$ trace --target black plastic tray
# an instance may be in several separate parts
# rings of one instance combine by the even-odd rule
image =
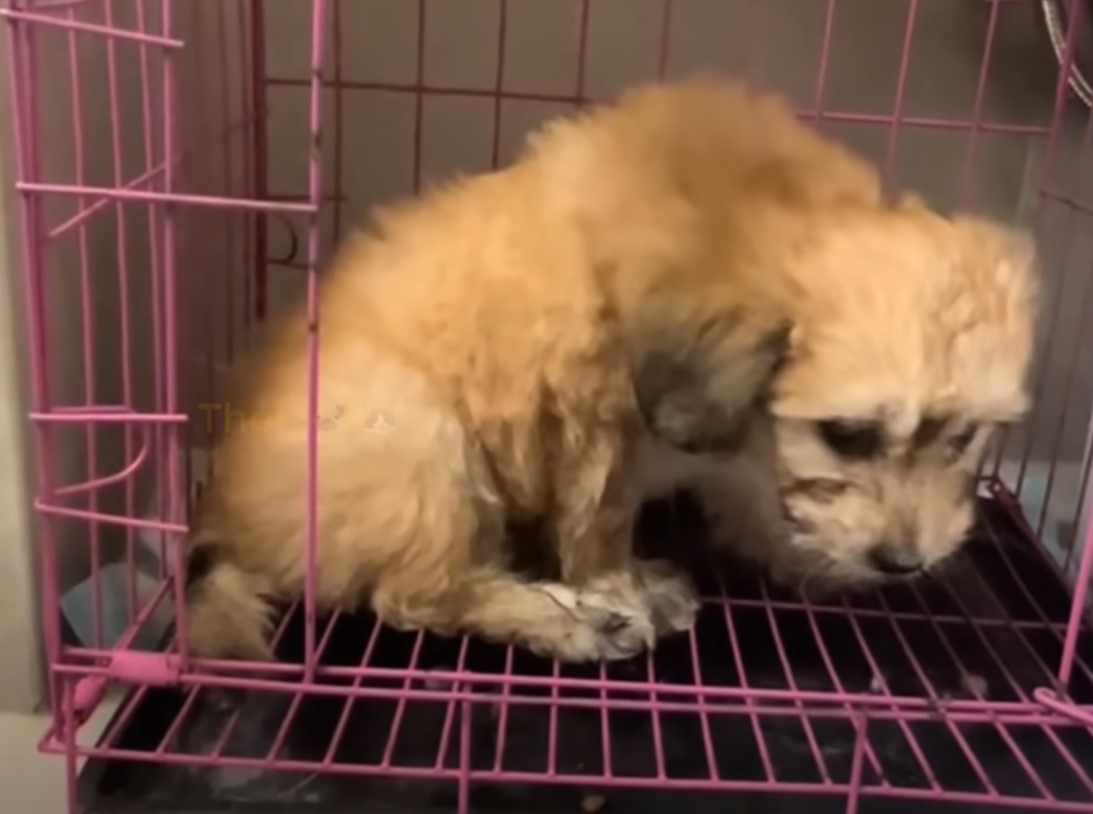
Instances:
[[[399,814],[455,811],[456,784],[325,775],[261,774],[93,759],[82,770],[79,793],[88,814],[210,814],[222,812],[369,812]],[[947,580],[961,586],[961,600],[974,614],[1036,620],[1040,609],[1055,622],[1066,621],[1067,597],[1039,553],[1029,549],[998,508],[985,501],[982,514],[991,531],[979,533]],[[639,814],[677,810],[690,813],[844,812],[846,796],[597,790],[591,778],[587,788],[471,783],[471,810],[528,814],[578,813],[585,794],[603,793],[606,811]],[[987,651],[991,648],[1004,659],[1006,671],[1026,689],[1050,682],[1029,651],[1050,666],[1058,662],[1058,640],[1047,630],[1029,629],[1023,637],[1002,625],[947,633],[963,660],[990,686],[1004,686],[1004,675]],[[1006,810],[1038,812],[1037,794],[993,726],[968,724],[959,729],[1002,794],[1029,798],[1029,807]],[[559,714],[558,770],[596,774],[600,767],[600,712],[564,708]],[[612,711],[610,729],[613,772],[649,776],[653,773],[650,713]],[[386,742],[395,702],[358,699],[337,760],[375,763]],[[447,704],[416,702],[407,705],[394,757],[398,765],[429,765],[435,758]],[[914,734],[945,789],[975,792],[979,787],[947,726],[939,720],[914,724]],[[703,776],[707,766],[696,715],[662,713],[659,720],[667,771],[673,777]],[[785,718],[763,724],[763,736],[781,780],[820,780],[799,719]],[[324,753],[345,700],[308,698],[298,712],[284,749],[293,757],[313,761]],[[114,745],[148,752],[162,739],[184,702],[179,691],[150,690]],[[1009,732],[1055,796],[1092,805],[1093,801],[1044,736],[1031,728],[1011,727]],[[759,614],[749,625],[746,611],[735,611],[736,628],[752,686],[786,687],[786,677],[773,646],[770,628]],[[536,771],[544,766],[548,711],[542,706],[511,710],[504,767]],[[265,754],[291,697],[250,696],[227,753],[246,756]],[[732,778],[758,779],[761,770],[750,723],[742,716],[718,725],[714,737],[719,769]],[[791,614],[780,618],[778,628],[800,687],[818,689],[830,685],[810,628]],[[923,788],[926,783],[895,723],[872,722],[868,739],[892,784]],[[844,617],[820,618],[821,634],[838,661],[839,675],[848,690],[864,692],[874,678]],[[940,647],[930,645],[927,622],[901,625],[938,693],[969,698],[965,679]],[[735,680],[721,612],[703,614],[697,630],[705,683],[729,683]],[[691,506],[679,503],[651,507],[643,524],[643,540],[694,539],[702,530]],[[848,721],[827,720],[813,724],[834,782],[847,782],[851,769],[855,731]],[[901,663],[888,623],[863,620],[862,628],[894,692],[915,693],[915,680]],[[366,618],[342,618],[323,660],[341,664],[357,664],[370,623]],[[993,807],[909,802],[865,796],[858,807],[863,814],[900,814],[923,811],[988,812]],[[658,680],[691,683],[690,655],[684,638],[658,648],[655,664]],[[478,705],[472,719],[473,767],[493,765],[497,721]],[[222,728],[225,712],[209,703],[191,717],[186,750],[200,753]],[[373,664],[405,667],[413,636],[383,630]],[[1093,768],[1093,736],[1076,726],[1057,731],[1081,765]],[[420,666],[451,666],[458,643],[428,639],[421,653]],[[497,672],[501,650],[472,643],[467,667]],[[303,637],[294,619],[282,644],[282,657],[298,661]],[[456,767],[458,758],[459,704],[455,704],[445,766]],[[947,592],[924,585],[923,594],[936,612],[953,613]],[[612,675],[645,675],[645,659],[611,666]],[[549,665],[521,654],[516,672],[546,674]],[[729,585],[732,596],[757,595],[755,585],[743,577]],[[1093,686],[1077,679],[1070,690],[1079,701],[1093,701]],[[1087,632],[1081,640],[1081,656],[1093,664],[1093,642]],[[898,589],[885,595],[896,609],[909,600]],[[1013,586],[1013,565],[1034,601]],[[871,767],[865,766],[864,781],[877,781]]]

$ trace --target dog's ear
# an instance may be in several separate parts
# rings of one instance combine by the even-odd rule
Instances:
[[[749,314],[744,309],[729,309],[676,320],[659,319],[657,327],[644,331],[633,353],[633,384],[638,404],[648,429],[668,444],[693,453],[733,450],[742,440],[753,408],[766,393],[773,376],[788,353],[790,326],[780,321]]]

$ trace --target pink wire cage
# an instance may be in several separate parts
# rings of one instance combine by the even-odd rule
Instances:
[[[10,0],[5,4],[31,390],[44,631],[53,719],[41,749],[67,759],[69,810],[90,806],[76,766],[98,779],[117,764],[307,776],[278,798],[331,775],[438,782],[461,814],[489,787],[597,790],[642,811],[627,792],[746,793],[813,795],[849,812],[902,799],[1093,813],[1093,655],[1085,612],[1093,551],[1085,518],[1092,391],[1082,375],[1083,326],[1093,326],[1090,234],[1093,119],[1072,93],[1075,60],[1088,24],[1082,3],[1051,3],[1057,56],[1011,35],[1039,19],[1039,0],[556,0],[467,0]],[[275,664],[199,661],[186,652],[182,541],[190,505],[208,476],[200,452],[231,417],[230,405],[215,406],[219,372],[281,298],[306,294],[314,317],[323,257],[369,204],[420,188],[451,171],[486,169],[504,162],[527,127],[548,116],[611,95],[625,83],[701,69],[732,71],[784,89],[812,121],[877,157],[895,183],[930,177],[944,202],[983,208],[1034,224],[1046,259],[1048,312],[1036,377],[1037,407],[1026,427],[1007,438],[984,468],[981,530],[962,565],[925,584],[826,604],[714,579],[697,630],[633,663],[577,668],[542,663],[516,650],[393,632],[369,621],[317,614],[310,588],[276,630],[283,657]],[[246,710],[202,712],[225,689],[262,697],[262,736],[245,738]],[[89,741],[82,730],[115,687],[127,691],[101,736]],[[65,599],[76,584],[86,585],[83,633],[74,634]],[[931,102],[963,58],[974,60],[966,87]],[[954,43],[939,22],[956,7],[973,26]],[[1014,84],[1038,101],[1015,105]]]

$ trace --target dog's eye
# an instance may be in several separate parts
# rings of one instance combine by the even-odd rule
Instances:
[[[824,441],[835,453],[848,458],[869,458],[879,454],[883,445],[883,441],[880,427],[876,423],[830,420],[819,422],[819,434]]]
[[[975,438],[980,426],[976,424],[971,424],[949,440],[949,448],[954,454],[959,455],[964,452]]]

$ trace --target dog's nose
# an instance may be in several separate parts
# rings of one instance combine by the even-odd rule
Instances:
[[[923,570],[924,563],[920,555],[912,549],[902,547],[878,546],[870,551],[869,558],[873,567],[880,572],[892,576],[907,576]]]

